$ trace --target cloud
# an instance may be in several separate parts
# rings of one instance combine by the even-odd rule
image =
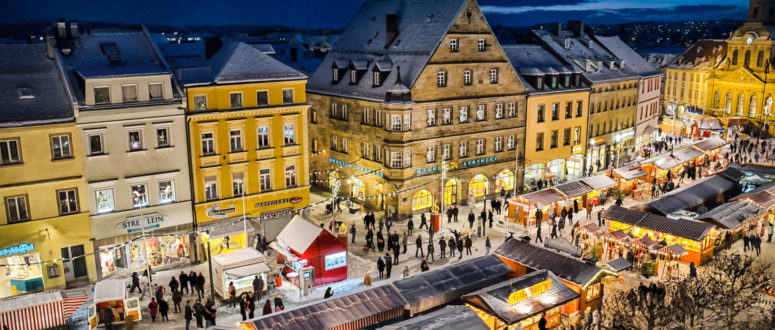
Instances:
[[[623,9],[647,9],[670,8],[674,7],[674,3],[661,3],[657,1],[641,2],[620,1],[610,0],[600,0],[602,1],[581,2],[570,4],[555,4],[547,6],[497,6],[487,5],[481,6],[482,10],[485,14],[519,14],[534,11],[555,11],[559,12],[580,11],[614,10]]]

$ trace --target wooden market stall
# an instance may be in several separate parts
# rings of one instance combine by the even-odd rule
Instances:
[[[681,261],[687,263],[693,262],[697,265],[704,264],[712,258],[715,246],[715,241],[719,234],[712,225],[698,221],[679,219],[673,219],[647,212],[624,208],[613,205],[602,215],[609,223],[608,232],[622,231],[632,238],[639,239],[643,237],[650,237],[664,246],[678,244],[688,252],[681,256]]]
[[[764,208],[749,200],[742,199],[723,204],[695,218],[697,220],[705,222],[715,226],[721,230],[728,231],[732,234],[733,241],[740,238],[745,227],[751,228],[751,224],[762,215],[767,213]],[[722,241],[717,245],[725,245]]]
[[[617,181],[619,190],[624,194],[628,194],[634,191],[639,191],[638,195],[632,196],[636,199],[643,199],[638,197],[640,197],[644,194],[650,194],[650,191],[644,192],[642,186],[639,190],[639,183],[645,180],[647,176],[647,172],[642,169],[640,165],[637,164],[613,169],[613,178]]]
[[[604,174],[581,178],[580,181],[587,185],[591,190],[586,197],[586,201],[595,205],[599,205],[601,196],[603,192],[607,192],[611,188],[616,186],[617,182],[612,179],[608,176]]]
[[[687,148],[678,149],[668,153],[643,161],[641,167],[647,174],[646,180],[652,183],[655,177],[659,183],[665,178],[669,171],[673,177],[683,168],[686,163],[704,155],[702,151],[696,148],[689,147]]]
[[[719,175],[705,177],[696,181],[690,185],[684,186],[663,195],[659,198],[640,205],[633,206],[634,209],[651,212],[652,213],[667,216],[675,212],[686,210],[693,210],[701,206],[711,209],[722,203],[737,192],[737,183]]]

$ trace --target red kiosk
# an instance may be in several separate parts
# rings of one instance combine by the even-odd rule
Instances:
[[[323,285],[347,279],[347,236],[342,240],[323,228],[299,216],[295,216],[270,245],[277,253],[277,264],[286,266],[282,269],[283,276],[295,272],[294,284],[298,285],[299,278],[307,283],[304,287]]]

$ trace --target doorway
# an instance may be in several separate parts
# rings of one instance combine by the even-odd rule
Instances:
[[[85,253],[83,245],[78,245],[76,246],[66,247],[61,249],[62,257],[64,259],[63,263],[65,279],[68,283],[76,280],[88,278],[88,272],[87,270]]]

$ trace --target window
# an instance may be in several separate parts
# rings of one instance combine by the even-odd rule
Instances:
[[[72,156],[70,142],[70,135],[58,135],[56,136],[52,136],[51,141],[53,159],[60,159],[69,158]]]
[[[313,138],[311,142],[311,150],[313,153],[317,153],[319,151],[318,140],[319,139]]]
[[[367,143],[361,143],[361,157],[364,158],[369,159],[371,154],[370,153],[370,145]]]
[[[105,153],[103,147],[102,142],[102,134],[90,134],[89,136],[88,134],[89,151],[89,155],[97,155]],[[0,147],[2,147],[2,142],[0,142]]]
[[[260,188],[261,192],[268,191],[272,190],[271,189],[271,182],[270,169],[260,169],[259,174],[259,178]]]
[[[401,168],[403,163],[402,160],[402,153],[400,152],[392,152],[390,153],[391,159],[391,168]]]
[[[294,124],[285,124],[283,129],[284,145],[296,145]]]
[[[129,151],[135,151],[142,150],[143,148],[142,141],[142,137],[141,130],[130,130],[128,133]]]
[[[744,66],[747,67],[750,65],[750,60],[751,54],[749,50],[746,50],[746,51],[744,55]]]
[[[463,81],[465,86],[466,85],[467,86],[472,84],[472,71],[470,70],[464,70],[463,77]]]
[[[407,168],[411,167],[412,161],[412,155],[411,150],[406,150],[404,151],[403,162],[404,168]]]
[[[738,50],[734,50],[732,56],[732,65],[737,65],[738,55]],[[684,74],[685,76],[685,73]]]
[[[502,103],[498,103],[496,104],[495,113],[495,118],[498,119],[502,119],[503,117],[503,105]]]
[[[101,190],[96,190],[95,194],[97,213],[101,213],[112,212],[114,209],[113,189],[103,189]]]
[[[232,173],[232,177],[233,195],[235,196],[239,196],[243,194],[244,192],[244,174],[241,172],[234,172],[236,173]]]
[[[131,84],[133,85],[123,85],[122,88],[122,96],[123,102],[134,102],[138,101],[137,90],[137,85]]]
[[[434,109],[429,109],[425,112],[427,113],[426,118],[427,126],[435,126],[436,124],[436,110]]]
[[[575,127],[574,130],[573,144],[579,144],[581,140],[580,131],[581,131],[581,127]]]
[[[269,105],[269,96],[268,91],[264,90],[260,90],[262,91],[257,91],[257,106],[260,107],[264,107]]]
[[[333,150],[338,150],[338,140],[337,136],[333,135],[331,138],[331,143],[330,148]]]
[[[467,157],[467,142],[463,141],[461,142],[459,142],[459,158],[462,158]]]
[[[242,151],[242,135],[241,130],[237,129],[232,129],[234,130],[230,130],[230,152],[235,152]]]
[[[374,150],[374,160],[378,161],[382,161],[383,154],[382,151],[382,146],[378,145],[376,145],[373,150]]]
[[[242,93],[240,92],[234,92],[230,93],[230,108],[233,109],[241,109],[242,107]]]
[[[291,88],[287,89],[283,89],[282,93],[283,97],[283,104],[293,104],[294,102],[294,90]]]
[[[198,111],[207,110],[207,96],[205,95],[198,95],[193,97],[194,109],[194,110]]]
[[[468,121],[468,107],[466,106],[463,106],[459,107],[459,122],[462,123],[467,123]]]
[[[566,128],[564,129],[563,140],[563,146],[567,146],[570,145],[570,136],[571,130],[570,128]]]
[[[411,113],[404,113],[403,118],[403,130],[406,131],[410,131],[411,129]]]
[[[309,116],[311,124],[312,123],[317,123],[317,110],[313,109],[310,109],[310,116]]]
[[[511,118],[516,117],[516,106],[515,102],[509,102],[508,105],[508,117]]]
[[[598,298],[600,295],[600,283],[596,283],[588,287],[586,291],[586,301],[589,301]]]
[[[210,155],[215,153],[214,146],[214,140],[213,133],[209,132],[206,132],[201,134],[202,140],[202,153],[205,155]]]
[[[476,141],[476,153],[477,155],[481,155],[485,153],[484,139],[479,139],[477,140]]]
[[[148,85],[149,91],[149,99],[151,100],[162,99],[163,97],[163,84],[161,83],[151,83]]]
[[[373,84],[376,88],[376,86],[380,86],[381,84],[380,72],[378,71],[374,71],[373,74]]]
[[[332,71],[332,78],[333,82],[338,82],[340,78],[339,71],[339,69],[337,68],[333,68]]]
[[[426,159],[428,163],[432,163],[436,161],[436,147],[434,146],[428,146],[426,149]]]
[[[356,84],[358,80],[358,74],[357,70],[353,69],[350,72],[350,84]]]
[[[217,182],[215,176],[208,176],[210,177],[205,177],[205,198],[207,201],[214,200],[218,199]]]
[[[437,73],[437,87],[445,87],[446,85],[446,72],[445,72],[442,71]]]
[[[566,103],[564,120],[565,119],[568,119],[572,117],[572,101],[571,103],[570,101]]]
[[[391,130],[394,131],[401,131],[402,129],[402,116],[400,115],[391,115]]]
[[[497,84],[498,82],[498,69],[494,68],[492,69],[490,69],[490,83],[493,84]]]
[[[341,147],[340,151],[347,153],[348,151],[348,140],[347,138],[343,138],[342,137],[341,142],[342,140]]]
[[[544,122],[544,105],[538,105],[537,112],[537,122],[540,123]]]
[[[551,111],[552,119],[553,121],[559,119],[559,105],[558,103],[554,103],[553,105],[552,103],[552,113]]]
[[[450,39],[449,42],[450,52],[458,52],[459,48],[458,39]]]
[[[111,103],[110,96],[110,88],[106,86],[102,86],[100,87],[96,87],[94,88],[94,92],[95,104],[102,104]]]
[[[503,151],[503,144],[502,137],[498,136],[499,137],[495,137],[494,142],[494,148],[495,152],[499,152]]]
[[[507,148],[508,150],[512,150],[515,149],[515,142],[514,137],[515,136],[511,135],[507,137]]]
[[[296,187],[297,183],[296,178],[296,174],[295,165],[290,165],[285,167],[285,187],[288,188],[292,187]]]
[[[576,111],[575,116],[577,117],[581,117],[582,115],[582,113],[583,101],[577,101],[576,104]]]
[[[133,206],[136,208],[146,206],[148,205],[148,201],[146,191],[147,193],[147,184],[139,184],[130,186]]]
[[[8,222],[12,223],[30,220],[29,215],[29,210],[27,201],[27,197],[24,195],[19,196],[5,197],[5,202]]]
[[[484,105],[477,105],[476,116],[477,121],[482,121],[486,120],[486,106]]]
[[[362,124],[366,124],[367,125],[371,123],[371,109],[365,108],[362,113]]]
[[[259,149],[268,148],[270,147],[269,140],[269,134],[268,127],[266,126],[262,126],[257,128],[258,147]]]
[[[446,108],[442,109],[442,124],[445,125],[450,125],[451,123],[451,109],[449,108]]]
[[[763,51],[760,50],[757,55],[757,67],[762,67],[763,64],[763,60],[764,56]]]
[[[378,127],[382,127],[383,123],[382,110],[375,110],[374,121],[374,125]]]
[[[171,180],[166,180],[164,181],[159,181],[159,201],[161,204],[170,203],[175,201],[175,193],[174,182]]]
[[[478,39],[478,51],[481,52],[485,52],[486,50],[486,40],[484,39]]]
[[[443,145],[442,146],[442,160],[449,160],[451,157],[451,145],[449,144],[445,144]]]
[[[156,129],[157,143],[157,148],[170,147],[171,145],[169,137],[169,127],[160,127]]]
[[[536,151],[540,151],[543,150],[543,145],[544,135],[541,131],[541,133],[537,133],[536,138]]]

